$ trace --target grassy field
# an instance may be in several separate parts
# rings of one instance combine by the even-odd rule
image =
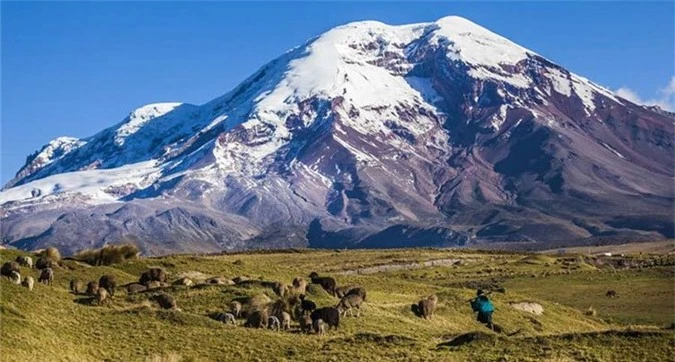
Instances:
[[[67,259],[57,270],[53,286],[37,285],[31,292],[0,277],[0,353],[2,361],[209,361],[250,360],[267,361],[381,361],[390,360],[423,361],[613,361],[621,360],[672,361],[675,351],[673,331],[661,328],[674,320],[673,267],[660,265],[647,268],[604,268],[585,261],[582,257],[486,252],[463,250],[407,249],[403,250],[351,251],[314,250],[216,255],[177,255],[158,258],[141,258],[118,265],[94,267]],[[228,277],[247,276],[255,280],[291,282],[296,275],[306,277],[312,271],[335,277],[339,284],[360,284],[368,290],[368,299],[362,316],[343,318],[339,331],[331,331],[322,336],[300,334],[295,323],[292,331],[275,331],[244,328],[242,319],[236,327],[225,325],[210,318],[210,314],[225,311],[231,299],[264,295],[277,299],[271,289],[256,284],[224,286],[197,285],[192,287],[172,286],[163,290],[175,297],[180,310],[162,310],[147,300],[155,291],[127,296],[124,290],[118,292],[110,306],[99,306],[91,303],[88,297],[74,295],[67,290],[70,278],[94,280],[107,273],[116,275],[121,284],[135,281],[147,267],[163,267],[168,273],[171,281],[185,274]],[[467,300],[475,295],[476,286],[505,288],[507,292],[490,295],[496,307],[495,321],[506,332],[498,335],[476,322]],[[409,306],[432,292],[439,296],[439,305],[435,317],[429,321],[416,317]],[[313,285],[307,297],[321,306],[335,305],[338,300]],[[511,308],[510,302],[539,302],[545,312],[539,316]],[[0,250],[0,261],[11,260],[24,253],[12,250]],[[22,268],[20,273],[37,278],[38,270]],[[583,312],[591,306],[598,310],[597,316],[588,316]],[[618,298],[607,298],[604,293],[609,289],[617,291]],[[458,336],[468,341],[460,345]]]

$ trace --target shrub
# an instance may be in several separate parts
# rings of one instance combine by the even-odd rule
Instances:
[[[128,260],[136,258],[140,253],[140,251],[136,245],[129,243],[117,245],[107,245],[98,249],[86,249],[77,253],[74,257],[75,260],[82,261],[94,266],[105,265],[110,265],[122,263]]]
[[[38,256],[43,257],[44,257],[55,262],[59,262],[61,259],[61,255],[59,251],[56,247],[50,247],[38,253]]]

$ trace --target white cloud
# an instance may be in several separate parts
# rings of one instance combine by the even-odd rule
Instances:
[[[627,87],[621,87],[614,92],[619,96],[636,104],[649,105],[656,105],[665,110],[671,111],[675,111],[675,76],[672,76],[667,86],[657,91],[657,97],[645,99],[641,97],[634,91]]]

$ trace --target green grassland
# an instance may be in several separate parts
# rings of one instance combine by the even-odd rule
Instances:
[[[323,250],[302,250],[214,255],[175,255],[157,258],[141,258],[115,265],[94,267],[68,259],[56,271],[53,286],[37,285],[31,292],[0,277],[0,360],[5,361],[216,361],[247,360],[270,361],[505,361],[672,361],[675,355],[674,332],[663,328],[674,321],[675,305],[673,266],[663,262],[647,268],[607,268],[586,262],[582,256],[560,256],[460,250],[402,249],[345,251]],[[162,310],[147,300],[156,291],[127,296],[124,290],[118,291],[110,305],[100,306],[90,303],[88,296],[74,296],[68,289],[70,279],[97,280],[102,274],[115,274],[121,284],[135,281],[148,267],[163,267],[172,281],[180,275],[201,273],[207,276],[247,276],[255,280],[291,282],[296,275],[306,277],[312,271],[335,277],[339,285],[360,284],[368,290],[368,298],[361,317],[342,318],[340,329],[321,336],[300,334],[295,323],[292,331],[275,331],[244,328],[242,319],[235,328],[209,318],[211,314],[224,311],[231,300],[265,294],[273,300],[277,298],[271,289],[255,284],[225,286],[219,285],[171,286],[163,290],[175,297],[180,310]],[[503,290],[490,295],[496,307],[495,321],[506,332],[498,335],[476,322],[467,301],[474,296],[476,286]],[[424,320],[411,313],[410,305],[433,292],[439,297],[439,305],[433,320]],[[312,285],[307,296],[321,306],[335,305],[338,300]],[[539,316],[511,308],[510,303],[523,301],[540,303],[546,311]],[[0,261],[8,261],[26,253],[13,250],[0,250]],[[458,346],[447,345],[454,338],[468,333],[476,339]],[[21,274],[37,277],[39,271],[22,267]],[[618,298],[607,298],[604,293],[611,288],[617,292]],[[595,317],[583,313],[591,306],[599,311]]]

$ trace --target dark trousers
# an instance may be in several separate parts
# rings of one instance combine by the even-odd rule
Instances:
[[[477,319],[478,322],[485,324],[488,328],[493,329],[492,318],[492,316],[493,312],[478,312]]]

